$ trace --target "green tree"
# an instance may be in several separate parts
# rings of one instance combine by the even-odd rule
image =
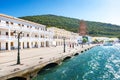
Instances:
[[[49,14],[47,15],[41,15],[31,16],[19,17],[22,19],[28,20],[34,22],[45,25],[48,27],[52,26],[65,29],[69,31],[71,31],[77,33],[78,33],[79,24],[80,20],[79,19],[71,18],[67,17],[59,16]],[[96,22],[90,21],[86,21],[87,28],[89,35],[94,36],[104,36],[113,37],[117,37],[118,34],[120,34],[120,26],[116,25],[114,25],[106,23]]]
[[[120,36],[116,37],[120,40]]]
[[[83,38],[82,43],[86,43],[87,41],[87,39],[85,38]]]

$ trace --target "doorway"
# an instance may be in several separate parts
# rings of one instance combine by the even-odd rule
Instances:
[[[24,48],[24,41],[23,43],[23,50]]]
[[[0,43],[0,51],[1,49],[1,41]]]
[[[41,42],[41,47],[44,47],[44,42]]]
[[[6,36],[8,36],[8,32],[6,32]]]
[[[8,42],[6,42],[6,50],[8,50]]]
[[[35,48],[38,48],[38,45],[36,41],[35,44]]]
[[[49,43],[50,42],[46,41],[46,47],[49,47]]]
[[[11,42],[11,47],[12,51],[14,48],[14,44],[15,43]]]
[[[29,48],[29,42],[27,42],[27,48]]]
[[[11,36],[14,36],[13,32],[11,32]]]

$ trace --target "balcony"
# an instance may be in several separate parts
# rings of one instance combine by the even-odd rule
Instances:
[[[37,37],[31,37],[30,40],[33,41],[39,41],[39,38]]]
[[[0,23],[0,28],[4,28],[3,29],[5,28],[6,29],[10,28],[4,23]]]
[[[23,27],[22,29],[21,27],[21,31],[26,32],[30,32],[31,30],[31,29]]]
[[[21,40],[24,41],[29,41],[30,39],[30,37],[22,37]]]
[[[7,35],[0,35],[0,41],[7,41],[9,38]]]

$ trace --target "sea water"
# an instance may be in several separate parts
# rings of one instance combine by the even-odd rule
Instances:
[[[98,46],[91,49],[77,56],[73,57],[70,59],[62,63],[62,64],[50,69],[45,70],[45,71],[38,74],[33,80],[120,80],[120,45],[114,45],[112,46]]]

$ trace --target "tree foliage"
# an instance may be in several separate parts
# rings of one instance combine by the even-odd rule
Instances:
[[[87,42],[88,40],[85,38],[83,38],[82,42],[83,44]]]
[[[53,15],[37,15],[35,16],[30,16],[20,17],[20,18],[31,21],[42,24],[46,25],[48,27],[54,27],[52,26],[65,29],[73,32],[78,33],[78,31],[80,20],[78,19],[66,17]],[[87,28],[88,30],[88,34],[92,36],[102,36],[115,37],[119,36],[120,32],[120,26],[116,25],[114,25],[106,23],[96,22],[90,21],[86,21]]]

